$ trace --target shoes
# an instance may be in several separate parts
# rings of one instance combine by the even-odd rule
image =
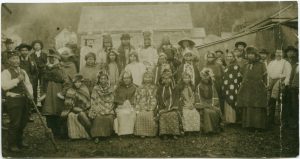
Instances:
[[[28,122],[33,122],[34,120],[32,116],[30,116],[28,120]]]
[[[14,152],[20,152],[21,151],[17,146],[13,146],[9,148],[9,151]]]

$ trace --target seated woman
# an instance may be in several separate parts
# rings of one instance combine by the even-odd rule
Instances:
[[[200,112],[201,119],[204,121],[202,122],[203,128],[202,126],[203,130],[205,133],[216,133],[220,131],[221,129],[221,121],[222,116],[219,104],[218,93],[217,95],[216,89],[214,84],[213,75],[211,69],[205,68],[200,72],[200,77],[201,77],[199,85],[196,88],[196,96],[195,94],[196,100],[196,107]]]
[[[89,110],[90,106],[90,96],[88,88],[82,83],[83,78],[82,76],[77,74],[74,78],[72,82],[73,82],[73,86],[67,90],[66,96],[65,99],[65,106],[70,107],[70,109],[67,115],[68,136],[72,139],[89,138],[89,133],[91,125],[91,124],[88,117],[87,116],[87,111]]]
[[[198,111],[196,110],[195,105],[194,87],[193,86],[190,74],[186,72],[183,72],[181,81],[179,83],[176,88],[177,97],[180,101],[180,105],[182,108],[183,119],[182,117],[183,128],[185,132],[200,131],[200,116]]]
[[[91,130],[91,136],[96,139],[95,140],[95,144],[99,142],[99,137],[105,137],[110,136],[113,132],[113,125],[114,117],[113,104],[114,98],[112,90],[110,87],[109,83],[108,76],[105,72],[99,72],[98,75],[97,85],[94,88],[92,92],[91,99],[91,107],[89,111],[88,116],[93,120]]]
[[[85,57],[86,64],[81,68],[80,73],[83,77],[84,79],[84,83],[88,88],[90,93],[91,93],[97,80],[97,73],[99,72],[100,68],[100,64],[97,64],[96,61],[96,54],[92,52],[89,52]]]
[[[129,64],[126,65],[125,70],[130,72],[132,75],[133,79],[133,83],[139,86],[141,86],[142,82],[143,75],[146,71],[146,67],[143,63],[139,62],[138,58],[138,54],[134,51],[132,51],[129,55]]]
[[[176,103],[175,93],[174,89],[171,84],[172,82],[172,74],[168,70],[164,70],[164,71],[161,78],[161,84],[158,89],[157,93],[158,107],[159,130],[159,135],[165,139],[166,139],[168,135],[172,135],[174,139],[177,139],[177,135],[181,135],[182,126],[181,122],[181,118],[178,105],[178,100]]]
[[[115,111],[117,116],[117,117],[114,122],[114,126],[115,132],[119,135],[126,135],[133,134],[134,130],[134,126],[135,120],[136,115],[133,107],[134,103],[134,97],[137,87],[133,82],[132,76],[130,72],[125,71],[121,74],[120,79],[121,77],[119,85],[116,89],[115,92],[115,96],[114,103],[116,107]]]
[[[141,87],[140,87],[136,90],[135,99],[135,107],[137,115],[136,118],[135,126],[135,130],[134,134],[142,137],[149,136],[155,136],[157,133],[157,125],[155,121],[155,117],[154,112],[157,106],[156,93],[157,89],[153,82],[153,76],[152,72],[146,72],[143,77],[143,83]]]

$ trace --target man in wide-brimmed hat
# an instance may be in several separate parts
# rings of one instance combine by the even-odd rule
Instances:
[[[13,51],[13,47],[14,43],[12,39],[7,38],[4,42],[5,46],[5,50],[3,52],[2,50],[1,57],[2,55],[1,59],[2,69],[3,70],[8,67],[10,66],[7,64],[8,59],[7,58],[8,54],[12,52]]]
[[[32,59],[35,63],[37,67],[37,74],[36,78],[33,79],[32,82],[34,92],[35,102],[37,102],[37,94],[38,82],[40,85],[40,89],[44,90],[45,84],[43,80],[43,75],[47,62],[47,53],[43,51],[43,42],[39,40],[34,40],[36,41],[33,41],[31,46],[33,50],[31,54],[30,55],[30,59]]]
[[[178,58],[181,63],[183,59],[183,54],[187,49],[192,51],[193,55],[193,60],[196,61],[198,60],[196,51],[194,50],[195,44],[195,42],[189,38],[187,37],[184,38],[178,42],[178,45],[181,47],[177,50],[179,50],[178,54]]]
[[[125,68],[126,64],[127,65],[129,61],[129,53],[134,50],[135,50],[134,45],[133,47],[130,43],[131,36],[127,33],[126,33],[122,34],[122,35],[120,39],[121,40],[121,44],[118,49],[120,64],[121,64],[121,68]]]
[[[61,63],[60,63],[63,70],[66,74],[70,78],[72,79],[75,75],[76,73],[77,75],[77,71],[76,66],[73,59],[74,57],[74,55],[69,48],[62,48],[57,51],[60,53],[61,60]]]
[[[21,149],[29,146],[23,142],[23,131],[27,124],[28,120],[28,113],[29,111],[27,103],[28,98],[31,99],[33,98],[33,89],[26,71],[20,68],[20,58],[18,52],[14,51],[8,54],[8,59],[9,67],[5,69],[2,73],[1,80],[1,88],[5,91],[6,101],[6,105],[10,107],[6,109],[10,120],[8,131],[8,142],[9,150],[13,152],[19,152]]]
[[[139,48],[138,53],[139,57],[139,61],[143,63],[148,68],[152,68],[157,64],[158,56],[157,50],[151,45],[152,41],[151,37],[152,33],[151,31],[145,31],[143,32],[144,46],[143,44],[142,48]]]

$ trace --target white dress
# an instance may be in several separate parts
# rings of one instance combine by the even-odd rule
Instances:
[[[146,71],[146,68],[144,64],[143,63],[135,62],[136,63],[131,63],[126,66],[125,69],[127,71],[131,72],[133,79],[133,83],[139,86],[143,85],[142,84],[143,76]]]
[[[123,105],[118,106],[118,107],[116,110],[117,117],[114,121],[114,128],[115,132],[119,135],[126,135],[133,134],[134,132],[134,128],[136,117],[136,113],[130,104],[129,101],[125,101]]]

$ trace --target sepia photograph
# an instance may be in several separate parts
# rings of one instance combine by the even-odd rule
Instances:
[[[187,158],[296,158],[299,154],[299,96],[298,35],[298,1],[252,1],[184,2],[168,1],[146,2],[27,2],[1,2],[1,154],[3,158]]]

